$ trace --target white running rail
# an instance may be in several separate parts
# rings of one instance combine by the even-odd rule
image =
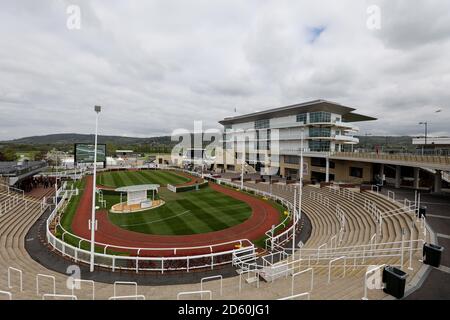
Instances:
[[[203,300],[203,294],[207,294],[209,298],[208,300],[212,300],[212,292],[209,290],[202,290],[198,291],[193,291],[179,292],[177,295],[177,300],[181,300],[182,297],[196,295],[200,295],[201,300]]]

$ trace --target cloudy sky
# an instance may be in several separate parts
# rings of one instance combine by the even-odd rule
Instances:
[[[0,9],[0,140],[26,136],[68,132],[89,133],[93,131],[93,105],[103,105],[100,126],[100,133],[144,137],[169,134],[176,128],[193,129],[193,120],[203,120],[205,128],[218,127],[217,122],[227,116],[239,114],[321,98],[357,108],[357,112],[377,117],[379,121],[360,125],[361,134],[420,135],[424,129],[417,122],[428,121],[432,135],[450,135],[450,0],[332,0],[328,1],[278,0],[166,0],[156,1],[68,0],[1,0]],[[373,28],[373,11],[368,10],[373,4],[380,9],[380,29]],[[76,28],[74,17],[71,4],[80,8],[80,29]]]

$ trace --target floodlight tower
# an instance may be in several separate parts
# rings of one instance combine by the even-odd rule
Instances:
[[[95,138],[94,149],[94,161],[92,194],[91,222],[90,226],[91,232],[91,245],[90,268],[90,272],[94,272],[94,264],[95,244],[95,240],[96,218],[96,180],[97,158],[97,150],[98,128],[98,122],[99,114],[101,111],[101,106],[95,105],[94,109],[96,113]]]
[[[419,122],[419,125],[424,125],[425,129],[425,139],[424,144],[426,149],[427,142],[428,130],[428,123],[427,121],[425,122]],[[422,156],[424,153],[424,147],[422,147]]]
[[[303,156],[304,142],[304,131],[302,128],[301,135],[300,157],[299,183],[298,208],[298,214],[296,214],[295,206],[296,204],[296,193],[294,193],[294,208],[293,213],[294,211],[293,218],[293,235],[292,250],[293,258],[295,258],[294,253],[295,255],[295,245],[296,225],[301,219],[302,200],[303,182],[303,172],[304,160]]]

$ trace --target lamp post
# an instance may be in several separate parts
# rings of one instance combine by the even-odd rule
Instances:
[[[245,160],[246,146],[246,142],[245,137],[242,139],[243,143],[242,155],[241,172],[241,183],[240,187],[242,191],[244,187],[244,172]]]
[[[294,207],[294,215],[293,226],[294,224],[293,231],[293,239],[292,248],[293,260],[295,257],[295,243],[296,225],[301,218],[302,201],[303,177],[303,170],[304,160],[303,156],[304,142],[304,129],[303,131],[302,129],[301,134],[300,158],[299,187],[298,208],[298,214],[296,215],[295,205]],[[295,200],[294,203],[295,204]]]
[[[428,122],[419,122],[419,125],[424,125],[425,131],[425,139],[424,144],[426,148],[427,143],[428,127]],[[422,146],[422,155],[424,155],[424,146]]]
[[[95,106],[96,118],[95,134],[94,153],[94,158],[93,181],[92,197],[91,220],[91,245],[90,268],[90,272],[94,272],[94,265],[95,243],[95,238],[96,216],[95,218],[96,212],[96,201],[95,197],[96,189],[96,175],[97,153],[97,144],[98,126],[98,122],[99,114],[101,111],[101,106]]]
[[[368,138],[366,137],[371,136],[373,135],[371,133],[367,133],[366,131],[365,136],[365,142],[364,147],[366,150],[367,152]]]

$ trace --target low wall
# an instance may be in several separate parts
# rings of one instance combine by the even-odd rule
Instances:
[[[208,181],[203,181],[202,183],[194,184],[195,185],[180,186],[176,186],[168,184],[167,186],[168,190],[176,193],[189,191],[194,190],[195,190],[206,187],[208,185]]]

